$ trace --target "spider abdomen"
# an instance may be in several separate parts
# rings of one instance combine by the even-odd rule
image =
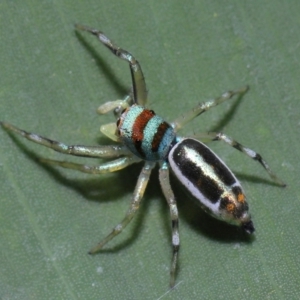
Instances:
[[[176,136],[175,132],[171,125],[155,114],[154,111],[150,110],[138,105],[133,105],[125,110],[120,117],[118,124],[118,129],[121,140],[134,154],[143,159],[149,161],[157,161],[165,159]]]
[[[193,196],[205,210],[215,217],[236,225],[243,226],[248,233],[253,233],[254,229],[248,210],[248,206],[244,192],[239,182],[234,175],[221,159],[209,148],[199,141],[191,138],[186,138],[179,141],[171,150],[169,154],[169,163],[173,172],[181,183]]]

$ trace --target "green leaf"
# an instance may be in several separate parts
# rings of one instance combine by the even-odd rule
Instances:
[[[262,154],[275,172],[287,182],[288,187],[284,189],[274,185],[259,165],[226,145],[211,145],[239,177],[246,191],[256,230],[255,239],[248,239],[237,229],[211,219],[192,203],[172,179],[179,206],[181,247],[176,289],[168,291],[171,250],[171,223],[168,208],[160,190],[156,169],[153,174],[140,210],[131,224],[98,255],[90,256],[86,253],[119,222],[127,210],[141,165],[134,166],[117,173],[100,176],[91,176],[68,170],[48,167],[36,161],[39,156],[97,165],[98,160],[67,157],[0,130],[0,267],[0,299],[297,299],[299,291],[299,222],[300,216],[299,177],[299,96],[300,92],[299,49],[299,1],[275,1],[270,2],[228,1],[224,2],[138,1],[125,3],[118,1],[30,1],[3,1],[0,5],[1,42],[0,53],[0,120],[9,122],[24,129],[70,144],[106,144],[111,143],[99,133],[99,125],[114,121],[113,115],[98,116],[95,109],[106,101],[122,98],[130,86],[130,74],[126,63],[117,59],[93,37],[86,33],[74,33],[74,23],[81,23],[102,30],[119,45],[133,53],[140,61],[147,79],[150,107],[170,121],[197,103],[219,95],[224,91],[250,84],[250,90],[241,101],[232,100],[202,115],[183,130],[182,135],[208,131],[221,131]]]

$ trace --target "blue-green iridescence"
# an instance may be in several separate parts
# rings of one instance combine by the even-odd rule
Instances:
[[[121,116],[118,128],[120,133],[120,136],[125,145],[136,155],[141,158],[148,161],[157,161],[165,159],[176,136],[173,128],[160,117],[155,114],[152,110],[149,110],[137,105],[133,105],[124,112]]]

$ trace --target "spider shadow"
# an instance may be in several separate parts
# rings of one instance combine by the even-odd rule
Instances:
[[[125,94],[126,95],[129,94],[129,89],[124,86],[120,84],[120,82],[115,74],[112,70],[108,63],[100,56],[93,46],[90,45],[83,36],[78,30],[75,30],[75,34],[77,38],[83,47],[89,52],[91,56],[95,61],[100,71],[104,73],[106,78],[107,78],[111,85],[112,84],[114,88],[123,98]],[[105,48],[103,44],[99,41],[99,45]]]
[[[155,167],[152,172],[144,195],[143,197],[141,206],[135,216],[133,221],[134,225],[134,229],[131,231],[130,235],[126,240],[122,242],[117,244],[117,245],[110,249],[104,249],[100,252],[116,252],[124,248],[129,244],[132,244],[143,231],[143,223],[145,223],[147,218],[151,215],[149,212],[149,208],[153,199],[164,200],[160,187],[158,179],[158,169],[159,168]],[[133,181],[135,187],[137,177],[141,170],[143,163],[134,166],[136,170],[135,170],[137,175]],[[133,193],[134,186],[131,192]],[[162,206],[167,207],[167,204]]]
[[[101,173],[97,178],[81,179],[72,179],[68,177],[56,167],[44,163],[40,161],[41,157],[27,147],[11,132],[7,132],[16,145],[21,149],[23,153],[39,167],[42,167],[58,184],[63,185],[67,188],[73,190],[89,201],[99,202],[104,203],[112,201],[117,201],[120,196],[125,194],[131,196],[134,190],[137,179],[141,170],[142,164],[137,164],[130,166],[124,170],[110,174],[112,176],[101,178]],[[146,217],[149,205],[149,201],[145,201],[148,197],[146,192],[143,201],[143,202],[133,221],[128,227],[130,227],[130,233],[126,239],[126,240],[120,242],[115,246],[100,251],[99,253],[113,253],[132,245],[137,240],[141,230],[143,219]],[[127,208],[126,209],[121,217],[124,218]],[[116,220],[118,223],[120,220]]]
[[[241,180],[254,183],[257,184],[263,184],[272,186],[277,187],[284,188],[284,187],[279,185],[279,184],[275,182],[270,179],[261,178],[261,177],[254,175],[252,175],[241,173],[237,171],[238,172],[234,172],[234,173],[239,180],[241,179]]]
[[[56,167],[46,163],[40,161],[43,157],[37,154],[22,143],[19,138],[12,133],[8,132],[11,138],[17,146],[21,149],[23,153],[37,165],[45,170],[51,175],[55,182],[56,182],[74,190],[83,197],[90,201],[94,201],[98,202],[100,197],[104,199],[104,202],[108,202],[116,198],[116,196],[119,192],[121,190],[128,192],[128,188],[125,184],[120,186],[120,189],[116,185],[111,194],[106,187],[111,186],[111,181],[115,180],[115,178],[107,177],[100,178],[94,175],[93,178],[83,179],[73,179],[64,174],[59,170],[63,170],[63,168]],[[76,159],[81,158],[70,155],[60,154],[64,157],[72,157]]]

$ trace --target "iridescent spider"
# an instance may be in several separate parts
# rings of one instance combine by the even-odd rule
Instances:
[[[92,166],[46,159],[40,159],[45,163],[93,174],[98,174],[118,171],[132,164],[144,161],[144,165],[138,179],[132,198],[130,207],[124,218],[100,243],[90,250],[90,254],[96,253],[108,242],[122,231],[133,218],[139,207],[152,170],[157,163],[159,163],[159,179],[162,190],[170,209],[172,228],[172,240],[173,254],[171,262],[170,279],[170,286],[174,287],[178,254],[180,242],[178,227],[178,212],[175,198],[169,180],[169,167],[181,183],[198,202],[202,208],[213,216],[227,222],[242,227],[249,235],[255,231],[249,212],[245,194],[238,180],[220,158],[205,145],[196,139],[179,137],[177,133],[185,124],[211,108],[220,104],[236,95],[242,95],[248,90],[247,86],[235,91],[230,91],[213,100],[198,104],[192,109],[169,123],[145,107],[147,100],[147,90],[142,70],[138,62],[131,54],[112,43],[109,38],[100,31],[81,25],[76,25],[77,29],[86,31],[96,36],[113,54],[129,63],[132,80],[132,93],[123,99],[105,103],[98,108],[98,112],[102,115],[112,110],[117,118],[117,123],[102,125],[100,131],[121,145],[93,146],[67,145],[20,129],[8,123],[1,122],[2,126],[9,131],[15,132],[29,140],[50,148],[61,153],[78,156],[115,159],[97,166]],[[222,141],[247,155],[261,164],[273,180],[281,186],[286,186],[271,170],[268,165],[258,153],[242,145],[224,134],[211,132],[197,135],[199,139],[207,141]]]

